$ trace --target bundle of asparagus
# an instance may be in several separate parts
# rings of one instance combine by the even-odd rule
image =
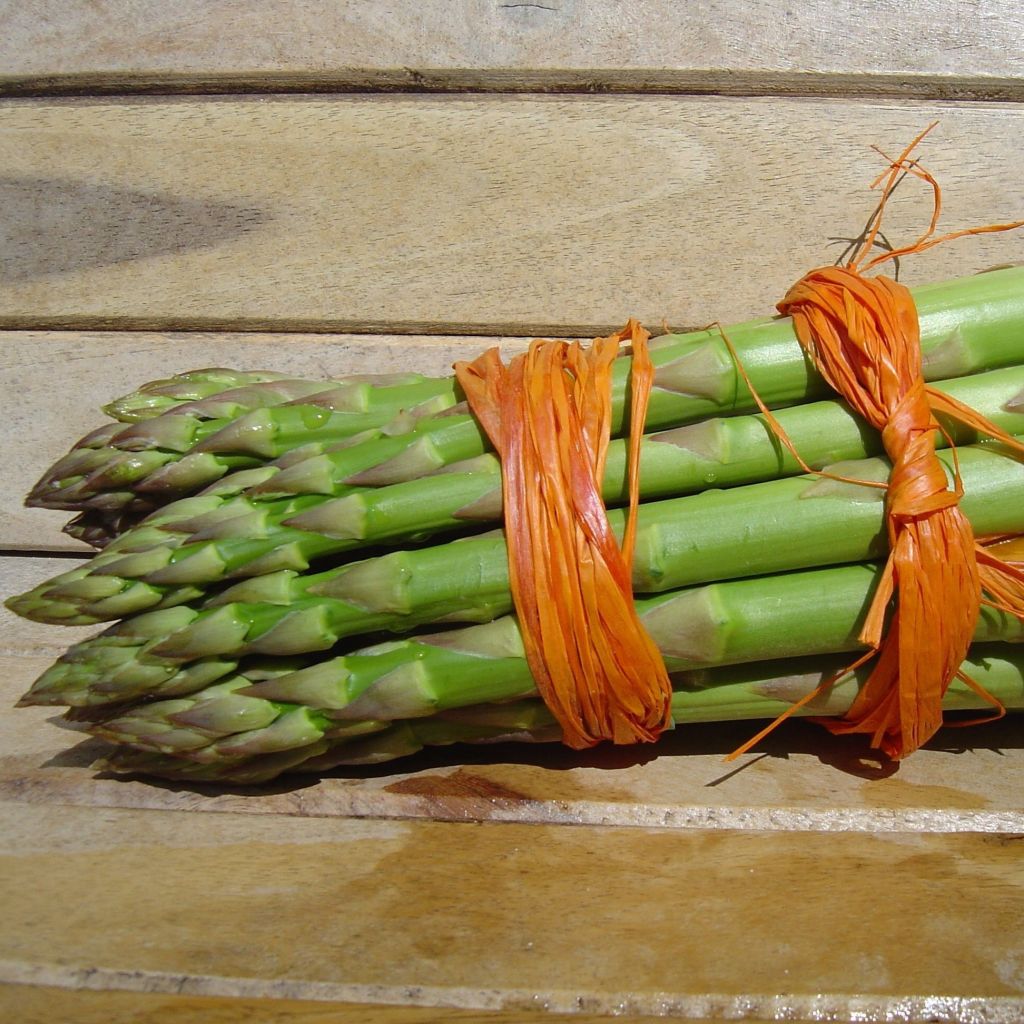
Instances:
[[[436,743],[558,739],[552,717],[537,696],[512,610],[505,543],[500,531],[479,532],[501,517],[501,467],[453,381],[417,378],[320,382],[199,370],[143,389],[106,407],[117,422],[93,432],[43,477],[28,501],[81,513],[71,530],[106,547],[92,561],[7,602],[14,611],[40,621],[78,625],[123,620],[68,652],[36,682],[21,703],[70,705],[69,719],[118,745],[109,767],[183,779],[260,782],[278,774],[387,760]],[[639,465],[642,495],[633,578],[639,614],[673,674],[672,714],[677,722],[774,717],[811,691],[854,649],[888,544],[882,491],[866,484],[888,477],[878,435],[827,393],[794,337],[791,321],[774,317],[726,329],[702,331],[659,338],[651,345],[656,375]],[[1011,435],[1024,435],[1024,270],[1017,267],[916,290],[927,378]],[[965,511],[979,537],[1024,533],[1024,465],[970,430],[949,421],[937,443],[959,446],[943,456],[948,475],[962,479]],[[997,609],[983,611],[967,672],[1006,707],[1024,707],[1024,660],[1008,643],[1023,637],[1019,620]],[[626,445],[621,439],[611,446],[603,480],[609,520],[620,536],[625,522]],[[837,715],[847,708],[864,675],[856,671],[800,712]],[[808,476],[756,407],[752,388],[770,407],[804,463],[865,484]],[[629,359],[620,359],[613,380],[613,432],[621,436],[627,416]],[[946,695],[949,708],[979,706],[976,691],[957,682]],[[404,637],[380,643],[381,630]]]
[[[152,510],[181,495],[192,493],[236,470],[257,466],[300,446],[307,455],[335,442],[370,435],[404,411],[403,422],[450,407],[455,401],[453,381],[408,374],[324,381],[290,378],[271,372],[248,373],[218,368],[199,370],[144,385],[137,391],[113,401],[103,409],[114,419],[84,437],[38,481],[25,502],[30,506],[81,511],[65,531],[100,548]]]

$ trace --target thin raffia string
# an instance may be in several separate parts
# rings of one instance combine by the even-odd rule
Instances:
[[[639,492],[639,458],[646,408],[655,373],[647,349],[648,332],[633,319],[616,335],[596,339],[588,349],[577,343],[536,340],[506,368],[495,348],[471,363],[456,363],[455,372],[469,404],[501,458],[506,541],[509,549],[510,584],[527,659],[541,696],[562,728],[564,744],[580,750],[607,739],[617,744],[653,741],[671,725],[671,683],[661,655],[640,621],[633,602],[631,577]],[[628,483],[629,514],[621,548],[610,529],[601,495],[611,416],[611,371],[621,343],[629,340],[632,350]]]
[[[978,542],[958,503],[963,491],[957,471],[951,489],[933,443],[941,428],[934,413],[953,418],[1024,453],[1024,446],[975,412],[926,385],[922,376],[918,319],[912,297],[905,287],[886,277],[865,278],[862,274],[884,263],[966,235],[1014,229],[1024,222],[986,226],[935,236],[941,208],[941,190],[935,178],[910,156],[933,124],[909,144],[872,186],[882,186],[882,197],[864,242],[847,266],[812,270],[791,288],[777,309],[792,318],[797,336],[822,377],[880,434],[893,468],[886,489],[886,520],[890,551],[859,638],[869,651],[793,706],[729,757],[744,753],[781,722],[874,657],[875,663],[845,717],[819,720],[834,734],[867,733],[872,745],[896,760],[907,756],[928,740],[943,723],[941,700],[952,681],[958,677],[1002,714],[1003,706],[961,670],[982,604],[988,604],[1024,619],[1024,571]],[[907,172],[924,181],[933,189],[933,213],[927,230],[913,242],[865,261],[879,233],[886,204],[899,178]],[[791,441],[776,430],[784,444],[793,451]]]

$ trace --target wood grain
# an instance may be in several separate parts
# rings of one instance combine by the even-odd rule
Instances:
[[[1024,108],[1008,105],[957,105],[649,97],[584,98],[289,97],[13,101],[0,104],[0,159],[6,240],[0,251],[0,326],[310,329],[434,333],[589,335],[621,324],[628,315],[678,327],[767,313],[801,271],[835,258],[843,247],[828,240],[857,235],[875,200],[865,187],[880,166],[869,143],[896,150],[933,118],[942,125],[919,154],[945,185],[948,228],[1020,217],[1019,140],[1024,129]],[[903,268],[906,281],[933,280],[1024,258],[1024,234],[967,240],[941,248]],[[896,199],[886,231],[894,239],[916,236],[927,222],[929,198],[907,186]]]
[[[5,484],[0,495],[0,550],[42,550],[87,552],[91,549],[59,532],[72,513],[22,507],[22,500],[37,479],[83,435],[106,420],[99,407],[145,382],[204,366],[264,369],[314,379],[375,372],[414,371],[434,375],[448,375],[455,360],[471,358],[495,344],[506,354],[523,349],[525,339],[372,335],[125,332],[0,332],[0,376],[8,433],[0,455],[0,470]]]
[[[1019,840],[998,836],[748,833],[415,822],[282,820],[137,811],[6,805],[0,847],[0,882],[6,922],[0,942],[0,980],[198,996],[388,1003],[483,1010],[515,1009],[675,1015],[787,1017],[962,1020],[987,1008],[990,1020],[1007,1021],[1024,1012],[1024,947],[1018,925],[1024,910]]]
[[[921,0],[863,5],[815,0],[799,4],[770,0],[748,5],[716,0],[698,6],[655,0],[637,4],[552,0],[541,3],[509,3],[496,0],[420,0],[416,3],[382,4],[228,0],[214,5],[195,0],[169,4],[148,0],[125,5],[114,0],[2,0],[0,13],[6,29],[0,42],[0,83],[9,90],[302,88],[647,89],[743,93],[895,94],[900,96],[1019,97],[1024,93],[1024,16],[1015,0]]]

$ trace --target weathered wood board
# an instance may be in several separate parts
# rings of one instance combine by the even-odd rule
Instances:
[[[621,325],[628,316],[677,328],[768,314],[800,273],[840,256],[846,239],[859,234],[876,200],[867,186],[884,164],[869,146],[897,151],[930,121],[942,122],[918,155],[945,187],[944,227],[954,228],[1008,221],[1019,215],[1024,191],[1017,172],[1024,110],[1014,105],[676,97],[200,97],[0,102],[0,158],[7,239],[0,251],[0,327],[323,330],[364,332],[593,335]],[[965,239],[904,263],[905,281],[937,280],[1024,258],[1024,234]],[[908,183],[895,197],[884,231],[890,240],[915,238],[929,222],[931,192]]]
[[[537,1009],[689,1016],[892,1019],[1020,1019],[1024,887],[1018,840],[1004,836],[677,830],[403,821],[312,820],[5,804],[0,859],[5,918],[0,975],[4,980],[212,996],[236,995],[500,1010]]]

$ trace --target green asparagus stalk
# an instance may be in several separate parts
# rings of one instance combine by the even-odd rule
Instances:
[[[215,367],[194,370],[146,383],[134,391],[115,399],[103,407],[103,412],[119,422],[131,423],[157,416],[188,403],[200,401],[222,392],[255,384],[288,379],[286,374],[273,371],[240,371],[228,368]]]
[[[103,409],[120,422],[105,424],[80,440],[67,455],[52,466],[30,493],[27,503],[54,508],[48,502],[58,502],[62,493],[81,485],[84,480],[96,477],[96,486],[100,484],[99,472],[103,469],[112,480],[118,472],[129,482],[141,473],[158,468],[171,458],[171,453],[151,453],[148,459],[133,449],[138,445],[131,440],[157,428],[144,426],[133,429],[124,426],[125,422],[136,424],[165,415],[186,415],[187,421],[159,421],[177,435],[176,444],[188,446],[188,430],[199,431],[202,421],[221,418],[227,423],[253,410],[280,405],[304,398],[314,398],[328,386],[327,381],[305,381],[267,373],[248,374],[220,369],[209,371],[198,371],[165,381],[152,382],[136,392],[115,400]],[[338,384],[340,408],[344,408],[348,386]],[[153,398],[158,398],[164,409],[149,416]],[[201,395],[189,400],[167,397],[168,390],[174,396]],[[138,463],[130,471],[125,465],[132,457],[132,451]],[[241,382],[227,387],[230,382]]]
[[[638,614],[672,672],[719,665],[858,650],[861,620],[874,592],[879,565],[856,564],[713,583],[637,600]],[[484,624],[387,642],[314,663],[299,658],[282,665],[245,693],[250,696],[329,711],[335,719],[393,719],[424,716],[462,706],[536,695],[515,618],[506,616]],[[237,659],[195,662],[183,673],[164,665],[162,678],[144,657],[132,657],[137,648],[96,644],[86,650],[74,649],[36,682],[23,702],[95,707],[148,697],[185,696],[204,685],[206,672],[220,676],[239,667]],[[977,624],[975,640],[1024,640],[1024,624],[1006,613],[985,607]]]
[[[425,747],[466,743],[527,742],[558,742],[562,734],[539,699],[491,707],[475,707],[430,718],[403,720],[371,736],[349,740],[323,737],[323,753],[311,746],[307,759],[293,759],[285,770],[322,773],[338,767],[381,763],[418,752]],[[759,664],[743,669],[715,670],[677,681],[671,704],[673,720],[678,725],[777,718],[845,666],[834,659],[804,659],[793,662]],[[1024,710],[1024,652],[1010,646],[993,644],[973,649],[961,668],[1008,710]],[[844,678],[828,693],[793,712],[796,717],[843,715],[869,672],[864,667]],[[235,765],[225,765],[228,782],[239,772],[238,782],[261,782],[283,770],[257,756]],[[967,684],[955,679],[942,703],[945,711],[991,709]],[[190,763],[171,757],[164,770]],[[131,752],[123,753],[120,770],[132,758]],[[207,770],[216,773],[218,765],[205,765]]]
[[[202,513],[209,513],[227,501],[238,496],[248,487],[265,480],[276,471],[268,465],[242,470],[237,470],[203,489],[200,497],[184,498],[155,510],[136,501],[125,507],[109,511],[90,509],[81,513],[64,526],[63,532],[98,548],[124,552],[140,550],[167,542],[168,534],[162,531],[168,528],[173,529],[177,519],[197,516]],[[286,464],[289,456],[285,455],[277,463]],[[301,448],[288,454],[294,456]]]
[[[486,622],[510,611],[506,551],[500,533],[417,550],[401,551],[308,576],[287,569],[243,581],[208,599],[202,608],[180,606],[142,613],[75,647],[33,688],[33,694],[54,693],[58,702],[76,703],[72,691],[86,691],[95,684],[133,696],[143,687],[173,679],[183,664],[212,657],[230,660],[246,654],[288,655],[327,650],[343,638],[383,629],[404,632],[429,622]],[[806,477],[797,477],[641,506],[633,586],[640,593],[657,593],[706,582],[860,561],[884,554],[887,540],[880,489]],[[958,459],[966,493],[962,505],[979,535],[1021,532],[1024,527],[1024,466],[987,447],[961,448]],[[887,464],[878,458],[844,465],[845,474],[863,479],[885,477]],[[614,509],[608,516],[614,528],[621,532],[625,514]],[[118,658],[116,675],[107,659]]]
[[[412,754],[426,746],[507,740],[549,742],[559,739],[559,731],[545,706],[537,698],[467,707],[414,719],[341,721],[326,711],[256,696],[249,677],[240,675],[190,697],[139,705],[89,725],[90,732],[123,746],[101,765],[109,769],[197,781],[260,783],[288,771],[323,772],[342,765],[373,764]],[[676,724],[775,718],[844,668],[842,659],[810,657],[745,666],[699,670],[675,675],[672,712]],[[1024,649],[996,643],[972,648],[962,670],[1010,709],[1024,708]],[[869,669],[861,668],[797,711],[797,715],[840,715],[846,711]],[[986,706],[970,687],[955,679],[942,703],[947,712]]]
[[[304,551],[288,544],[276,548],[262,565],[263,575],[245,579],[208,598],[203,609],[167,608],[192,619],[151,652],[174,660],[253,650],[275,653],[279,644],[289,653],[326,649],[342,638],[377,629],[407,630],[432,621],[485,621],[509,610],[507,555],[503,537],[497,532],[429,548],[394,552],[307,576],[299,573],[307,563]],[[637,593],[659,592],[706,581],[862,560],[880,555],[885,548],[883,489],[802,475],[641,505],[639,515],[633,582]],[[161,549],[148,549],[105,564],[98,572],[12,598],[7,606],[26,618],[83,626],[132,612],[146,599],[148,588],[174,582],[178,601],[200,600],[207,580],[224,571],[215,547],[205,548],[212,564],[164,564]],[[959,448],[957,455],[965,492],[962,506],[980,536],[1024,531],[1024,466],[990,445]],[[834,466],[847,478],[883,482],[890,468],[884,459],[867,459]],[[124,588],[124,570],[148,572],[153,582],[138,580]],[[625,513],[610,509],[609,522],[621,534]],[[952,476],[953,454],[939,453]]]
[[[306,446],[301,446],[270,464],[233,471],[189,498],[181,498],[155,509],[149,508],[137,500],[122,508],[107,512],[91,509],[82,512],[63,527],[63,532],[105,551],[107,560],[115,552],[137,551],[170,543],[177,546],[184,541],[183,524],[200,520],[211,522],[216,518],[233,518],[252,509],[251,500],[241,496],[249,488],[263,482],[296,459],[306,458],[309,454]],[[366,433],[329,446],[338,450],[349,445],[362,443],[366,438]],[[104,556],[99,556],[96,565],[103,564]],[[323,447],[314,443],[311,447],[318,451]]]
[[[151,508],[181,494],[190,494],[232,470],[263,463],[297,447],[315,442],[325,444],[382,426],[404,411],[438,412],[456,402],[455,384],[451,379],[415,378],[412,383],[373,386],[365,382],[269,381],[222,393],[113,431],[109,425],[83,438],[67,456],[57,462],[32,489],[26,502],[31,506],[73,510],[116,511],[139,504]],[[218,418],[209,417],[214,411],[226,414]]]
[[[274,371],[240,371],[222,368],[209,368],[191,371],[145,384],[135,391],[114,400],[102,408],[107,415],[122,422],[134,422],[155,417],[169,411],[186,412],[206,418],[233,418],[253,409],[309,396],[323,396],[317,404],[329,401],[333,410],[367,411],[368,389],[421,383],[425,378],[416,374],[355,375],[327,380],[311,380],[291,377]],[[272,388],[253,387],[273,381]]]
[[[169,527],[192,535],[164,537],[138,557],[101,560],[63,574],[34,588],[21,607],[30,607],[34,618],[44,617],[49,600],[57,603],[61,620],[73,604],[78,615],[113,618],[196,599],[198,587],[258,573],[261,566],[281,567],[274,559],[287,548],[290,568],[305,569],[317,558],[350,551],[369,544],[405,540],[491,521],[501,515],[501,468],[495,455],[484,455],[436,474],[395,485],[366,489],[346,489],[340,498],[309,496],[260,502],[247,492],[196,516],[177,516]],[[709,486],[731,486],[798,473],[801,467],[760,416],[737,416],[712,420],[646,436],[641,449],[641,496],[645,499],[697,492]],[[881,450],[881,439],[839,401],[812,403],[781,410],[775,416],[808,464],[818,469],[838,460],[859,458]],[[945,382],[940,389],[985,415],[1008,433],[1024,432],[1024,367],[1014,367]],[[609,505],[624,502],[627,494],[627,443],[616,439],[609,448],[603,498]],[[974,432],[948,422],[948,436],[938,436],[941,446],[950,438],[961,444],[978,440]],[[162,511],[166,519],[177,511],[170,505]]]
[[[73,473],[67,481],[52,473],[45,478],[47,498],[70,510],[123,508],[138,492],[146,502],[161,503],[196,490],[248,460],[272,458],[269,452],[285,450],[281,439],[291,437],[295,423],[280,424],[273,409],[263,409],[224,429],[215,441],[209,437],[214,421],[203,421],[201,450],[185,457],[179,470],[178,459],[187,446],[181,427],[144,430],[130,441],[146,457],[112,469],[94,468],[88,475]],[[1024,362],[1024,268],[1010,268],[914,290],[920,318],[926,377],[933,380]],[[668,335],[654,343],[653,359],[658,371],[647,419],[652,428],[675,425],[718,414],[753,409],[754,402],[717,328],[683,335]],[[771,406],[781,406],[821,396],[828,390],[806,361],[787,318],[756,320],[727,330],[757,392]],[[348,483],[373,484],[398,482],[487,451],[487,443],[470,415],[452,417],[441,432],[410,437],[408,445],[385,456],[378,468]],[[621,432],[629,367],[625,359],[615,369],[613,384],[613,427]],[[174,458],[155,466],[159,454],[168,449]],[[218,457],[232,460],[225,467]],[[95,494],[96,485],[108,489]]]
[[[916,289],[926,379],[934,382],[1024,362],[1024,268],[1008,268],[973,277]],[[452,409],[441,420],[427,419],[406,438],[393,438],[372,453],[360,453],[359,465],[353,464],[354,452],[314,459],[278,473],[255,489],[265,496],[336,493],[338,486],[381,486],[411,480],[485,453],[490,444],[472,417]],[[756,403],[717,327],[680,335],[668,334],[651,342],[656,374],[646,421],[648,429],[655,430],[756,409]],[[829,389],[809,364],[796,340],[789,317],[755,320],[727,329],[727,334],[758,395],[773,409],[829,395]],[[630,364],[621,360],[614,368],[612,388],[612,436],[622,433]]]

